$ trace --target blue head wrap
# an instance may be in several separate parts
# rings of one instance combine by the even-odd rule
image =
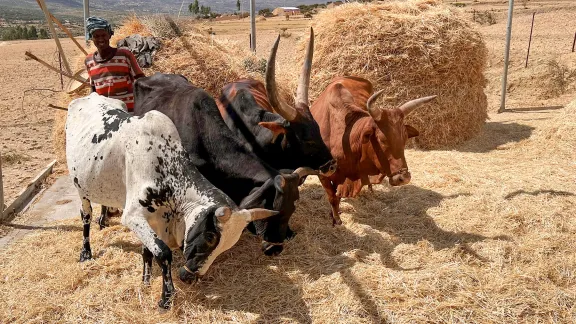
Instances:
[[[97,17],[90,17],[86,19],[87,27],[88,34],[90,39],[92,38],[92,34],[95,30],[102,29],[106,31],[111,35],[115,34],[114,33],[112,29],[112,26],[105,20],[101,18]]]

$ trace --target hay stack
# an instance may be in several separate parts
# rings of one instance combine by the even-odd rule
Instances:
[[[321,12],[312,22],[316,37],[311,87],[311,98],[316,98],[326,87],[333,77],[345,75],[364,77],[373,82],[375,90],[386,89],[385,96],[396,96],[396,105],[415,98],[434,94],[438,95],[436,102],[426,105],[410,116],[407,122],[419,129],[421,135],[416,138],[416,145],[423,148],[433,148],[444,147],[464,141],[479,133],[487,117],[487,101],[484,92],[486,81],[483,74],[486,64],[487,50],[480,34],[466,21],[439,0],[415,0],[411,1],[396,1],[378,4],[366,4],[352,3]]]

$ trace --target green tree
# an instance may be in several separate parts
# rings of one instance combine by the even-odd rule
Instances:
[[[35,26],[31,26],[29,30],[28,31],[28,39],[38,39],[38,34],[37,30]]]
[[[189,5],[189,11],[195,15],[197,15],[199,13],[200,9],[199,5],[198,0],[195,0],[194,2]]]
[[[39,38],[42,39],[46,39],[50,38],[46,30],[47,29],[41,28],[39,31]]]
[[[262,9],[258,11],[258,15],[265,16],[263,17],[268,17],[272,16],[272,13],[270,9],[268,8],[264,8],[266,9]]]
[[[237,0],[236,5],[238,11],[240,11],[241,5],[240,0]]]

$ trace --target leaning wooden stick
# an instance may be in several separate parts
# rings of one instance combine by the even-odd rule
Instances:
[[[31,53],[27,51],[26,50],[25,55],[38,62],[42,64],[48,68],[67,77],[87,85],[91,85],[89,83],[82,79],[73,75],[67,73],[58,69],[43,61]]]
[[[54,40],[61,55],[63,59],[64,67],[65,67],[68,74],[72,74],[72,70],[71,70],[65,54],[60,43],[58,36],[52,23],[52,19],[50,18],[50,14],[47,8],[44,0],[38,0],[40,6],[44,13],[50,30]]]
[[[57,18],[50,13],[49,12],[50,17],[61,29],[61,30],[65,32],[69,37],[85,55],[88,55],[88,53],[77,41],[72,34],[69,29],[64,26]],[[40,0],[36,0],[39,6],[42,7]]]

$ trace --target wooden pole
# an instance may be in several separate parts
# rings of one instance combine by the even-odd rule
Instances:
[[[534,21],[535,15],[535,11],[533,14],[531,28],[530,34],[528,47],[526,59],[525,66],[525,68],[527,68],[529,56],[531,44],[532,35],[533,31]]]
[[[505,47],[504,70],[502,79],[501,100],[500,109],[499,107],[498,113],[501,113],[505,111],[505,105],[507,85],[507,80],[509,61],[510,41],[511,37],[512,23],[513,12],[514,0],[509,0],[508,18],[507,25],[506,43]]]
[[[58,51],[59,67],[60,72],[63,72],[62,71],[62,62],[61,57],[59,52]],[[63,75],[60,73],[61,89],[62,91],[64,88]]]
[[[1,151],[0,154],[0,218],[1,220],[4,210],[4,200],[3,185],[2,166],[2,160]]]
[[[250,0],[250,9],[251,29],[251,50],[256,53],[256,36],[255,17],[255,0]]]
[[[575,50],[576,40],[576,34],[575,32],[572,48],[572,52],[576,51]]]
[[[48,24],[50,30],[56,43],[58,49],[62,57],[66,70],[69,75],[72,75],[72,71],[69,65],[64,52],[60,43],[58,36],[56,32],[49,12],[47,8],[44,0],[38,0],[43,11]]]
[[[85,41],[87,48],[89,45],[89,34],[87,28],[87,20],[89,17],[89,0],[83,0],[83,7],[84,21]]]
[[[67,28],[54,16],[50,13],[50,16],[53,22],[57,24],[68,36],[76,45],[85,55],[88,55],[88,53],[78,42],[74,37],[68,28]],[[42,6],[39,0],[36,0],[39,6]]]
[[[58,69],[43,61],[31,53],[29,52],[25,52],[25,55],[38,62],[42,64],[48,68],[67,77],[75,80],[84,84],[89,85],[89,83],[84,80],[73,75],[65,72],[61,71]]]

